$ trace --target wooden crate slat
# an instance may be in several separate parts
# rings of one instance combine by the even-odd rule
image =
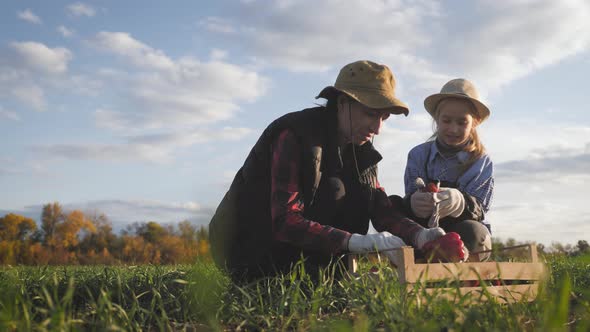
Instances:
[[[519,263],[497,262],[479,262],[477,263],[445,263],[423,264],[415,264],[408,266],[403,281],[413,283],[420,280],[425,281],[432,281],[451,278],[465,280],[492,280],[500,278],[504,280],[540,280],[544,273],[544,265],[541,263]]]
[[[489,300],[489,297],[493,297],[500,303],[510,303],[524,301],[533,302],[538,294],[539,286],[537,282],[532,284],[513,285],[491,286],[487,286],[485,293],[482,287],[462,287],[458,289],[452,288],[425,288],[419,291],[423,291],[430,295],[435,294],[449,300],[456,300],[460,297],[468,295],[474,300]]]

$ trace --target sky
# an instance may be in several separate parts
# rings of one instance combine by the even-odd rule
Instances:
[[[380,182],[388,193],[403,195],[403,175],[408,151],[432,134],[432,121],[423,106],[424,97],[437,92],[450,79],[463,77],[473,81],[492,114],[478,129],[495,168],[495,196],[487,218],[496,237],[526,242],[574,244],[581,239],[590,240],[590,110],[586,99],[590,72],[590,3],[586,0],[488,0],[466,1],[343,0],[125,1],[102,0],[93,2],[4,0],[0,1],[0,214],[17,213],[39,220],[42,205],[57,201],[69,210],[97,211],[107,215],[117,230],[137,221],[177,222],[185,219],[205,226],[262,130],[276,117],[323,102],[314,98],[324,86],[332,85],[341,66],[363,58],[390,66],[397,80],[396,95],[410,106],[410,116],[390,116],[374,143],[384,157],[380,165]]]

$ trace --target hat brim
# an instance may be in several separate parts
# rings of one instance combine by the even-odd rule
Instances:
[[[358,102],[370,108],[386,111],[392,114],[403,114],[407,116],[409,112],[409,109],[407,105],[395,97],[389,96],[374,90],[370,91],[347,89],[339,89],[332,86],[327,86],[315,97],[328,99],[336,97],[340,93],[344,93]]]
[[[428,96],[424,101],[424,106],[428,113],[434,118],[437,105],[444,99],[449,98],[455,98],[470,100],[475,107],[480,122],[484,121],[490,116],[490,112],[487,106],[480,102],[479,100],[463,95],[451,93],[439,93]]]

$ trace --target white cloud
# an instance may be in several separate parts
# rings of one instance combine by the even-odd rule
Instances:
[[[345,5],[335,0],[318,1],[304,0],[300,1],[249,1],[236,3],[241,14],[225,17],[213,16],[201,21],[204,28],[237,46],[245,56],[263,65],[277,66],[292,71],[320,71],[333,69],[353,60],[369,59],[388,64],[398,76],[402,93],[411,92],[419,96],[438,89],[448,80],[458,75],[474,79],[485,98],[491,92],[532,73],[574,55],[587,52],[590,47],[590,3],[584,0],[558,1],[533,1],[509,0],[500,2],[483,0],[469,3],[469,14],[465,15],[465,6],[422,1],[397,1],[365,0],[347,1]],[[379,23],[367,24],[367,20]]]
[[[590,181],[590,153],[577,153],[573,154],[572,151],[551,151],[548,155],[531,159],[515,160],[498,164],[496,166],[496,178],[506,178],[512,182],[535,182],[539,180],[545,181],[572,182],[568,180],[574,177],[586,177],[586,181]]]
[[[590,231],[590,220],[588,216],[590,212],[587,207],[588,194],[586,194],[586,184],[589,180],[587,175],[586,178],[567,186],[544,177],[534,180],[513,182],[500,178],[496,182],[494,199],[490,213],[486,217],[492,224],[493,236],[505,239],[512,237],[520,241],[534,241],[548,245],[553,242],[572,243],[585,237]]]
[[[42,155],[47,158],[61,158],[71,160],[96,160],[114,162],[144,161],[162,164],[173,162],[173,154],[176,149],[213,141],[219,142],[226,141],[237,141],[252,133],[252,129],[226,127],[219,130],[206,128],[194,129],[189,133],[165,133],[134,136],[126,136],[121,144],[54,144],[36,145],[32,147],[33,151]]]
[[[46,110],[47,102],[45,98],[45,94],[44,90],[40,87],[34,84],[28,85],[21,85],[12,87],[11,91],[12,95],[24,104],[29,106],[38,111],[42,111]]]
[[[22,174],[26,172],[23,168],[21,163],[17,162],[14,158],[3,156],[4,157],[0,157],[0,177],[7,175],[17,175]]]
[[[246,136],[251,134],[253,130],[249,128],[241,128],[226,127],[219,129],[214,129],[204,128],[195,130],[189,133],[157,134],[155,134],[127,137],[131,143],[142,144],[161,145],[188,146],[214,141],[220,142],[223,141],[236,141],[241,139]]]
[[[157,70],[174,70],[174,62],[160,50],[154,49],[135,39],[129,33],[119,32],[103,32],[98,33],[94,42],[96,46],[105,51],[113,53],[123,57],[129,60],[136,66]]]
[[[444,46],[443,53],[451,68],[464,73],[489,89],[499,88],[542,68],[556,63],[570,56],[588,51],[590,44],[590,22],[587,18],[590,14],[590,3],[584,0],[560,1],[531,1],[480,1],[481,24],[474,26],[467,31],[458,31],[458,36],[439,41],[440,47]],[[461,22],[468,19],[471,24],[475,21],[472,16],[460,16],[458,14],[452,18]]]
[[[57,27],[57,31],[61,33],[63,37],[67,37],[66,38],[73,36],[75,32],[74,30],[69,29],[66,27],[62,25],[61,25]]]
[[[79,17],[80,16],[84,16],[91,17],[95,16],[96,12],[96,10],[91,6],[87,4],[81,2],[77,2],[69,5],[66,7],[68,11],[71,15]]]
[[[232,34],[236,32],[235,29],[229,21],[218,17],[207,17],[199,22],[201,26],[204,26],[207,30],[218,33],[227,34]]]
[[[72,58],[72,54],[68,49],[60,47],[50,48],[41,43],[29,41],[27,42],[14,42],[10,44],[15,51],[19,54],[22,60],[29,68],[49,74],[59,74],[67,72],[68,63]]]
[[[237,140],[252,132],[246,128],[221,128],[203,127],[203,125],[227,119],[239,110],[238,102],[250,102],[262,95],[266,88],[266,79],[247,69],[217,60],[205,62],[189,57],[173,60],[164,53],[134,39],[128,33],[104,33],[98,35],[94,43],[104,50],[120,56],[133,66],[124,66],[125,70],[110,68],[98,70],[101,77],[122,96],[114,105],[97,109],[94,115],[98,127],[110,129],[125,135],[120,143],[104,144],[48,144],[34,146],[32,150],[50,159],[97,160],[121,162],[144,161],[159,163],[171,162],[177,149],[214,140]],[[0,83],[11,96],[37,110],[46,110],[47,104],[45,90],[70,86],[78,92],[93,95],[102,87],[103,82],[76,75],[54,75],[67,71],[67,62],[71,56],[66,49],[51,49],[40,43],[28,42],[24,43],[13,43],[12,47],[20,54],[21,65],[0,68]],[[217,58],[223,58],[222,52],[217,52]]]
[[[19,11],[17,14],[18,18],[19,18],[30,23],[37,24],[42,24],[42,20],[35,14],[29,9],[25,9],[24,11]]]
[[[49,82],[49,86],[56,88],[63,89],[83,95],[88,96],[97,96],[100,92],[104,85],[104,82],[100,79],[85,75],[76,75],[78,74],[65,77]]]
[[[37,145],[32,147],[33,152],[38,153],[47,158],[62,158],[72,160],[96,160],[120,162],[125,162],[141,160],[157,163],[167,163],[171,161],[169,150],[164,147],[142,144],[56,144],[52,145]]]
[[[96,119],[99,126],[115,130],[130,131],[157,130],[169,128],[184,129],[228,119],[239,110],[238,101],[252,102],[265,93],[267,85],[267,79],[246,68],[216,60],[203,62],[191,57],[184,57],[174,61],[163,52],[155,49],[135,39],[125,32],[100,32],[94,42],[101,50],[118,55],[136,67],[139,71],[124,78],[125,82],[126,102],[131,106],[124,110],[104,109],[96,111]]]
[[[8,45],[7,52],[1,49],[0,62],[0,97],[13,98],[19,102],[40,111],[47,109],[49,105],[46,99],[56,95],[63,95],[64,91],[68,93],[68,97],[72,93],[88,96],[96,96],[102,87],[102,81],[82,74],[73,74],[68,71],[69,64],[73,56],[71,51],[62,47],[51,48],[42,43],[29,41],[25,42],[13,42]],[[51,105],[53,109],[57,109],[61,106]]]
[[[244,40],[243,44],[256,58],[271,64],[297,71],[306,71],[325,70],[348,61],[370,57],[377,60],[390,60],[395,59],[395,63],[417,63],[421,61],[412,53],[417,47],[428,44],[429,37],[424,28],[429,19],[436,17],[438,11],[435,5],[424,2],[413,3],[402,1],[350,1],[344,6],[336,1],[310,1],[259,2],[244,6],[244,15],[235,18],[239,38]],[[231,19],[211,18],[213,22]],[[379,24],[366,24],[368,19]],[[263,5],[266,10],[260,10]]]
[[[104,67],[97,70],[97,74],[102,77],[113,79],[121,79],[128,76],[127,73],[121,70],[120,70],[114,68]]]
[[[564,152],[574,155],[584,153],[584,147],[590,134],[590,126],[581,123],[575,124],[553,121],[549,119],[537,118],[534,124],[527,118],[515,117],[505,121],[497,119],[483,125],[480,132],[483,142],[494,161],[498,163],[515,160],[565,156]]]
[[[19,121],[20,119],[20,118],[16,112],[11,111],[4,109],[1,105],[0,108],[0,119],[2,118],[15,121]]]
[[[210,59],[213,61],[220,61],[226,59],[228,56],[228,52],[224,50],[218,49],[212,49],[210,55]]]

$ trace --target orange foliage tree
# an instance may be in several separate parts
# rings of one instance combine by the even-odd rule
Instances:
[[[44,204],[41,216],[41,230],[37,232],[37,225],[32,219],[10,213],[0,219],[0,264],[166,264],[191,263],[198,259],[209,259],[208,230],[202,226],[198,228],[187,220],[174,224],[162,225],[154,221],[135,223],[127,226],[120,236],[114,234],[111,222],[105,215],[96,211],[86,213],[79,210],[65,211],[58,202]]]
[[[27,249],[29,246],[31,241],[30,237],[36,231],[36,223],[30,218],[15,214],[9,213],[0,219],[0,264],[15,264],[27,260],[29,255]]]

